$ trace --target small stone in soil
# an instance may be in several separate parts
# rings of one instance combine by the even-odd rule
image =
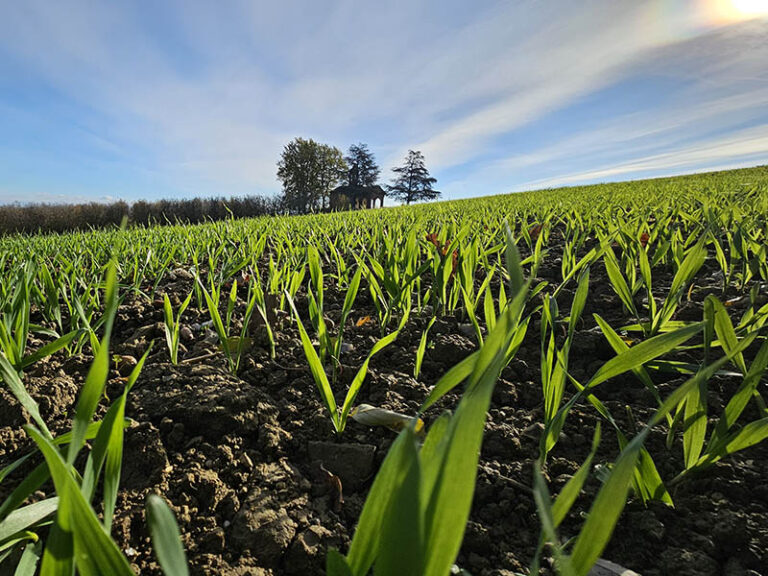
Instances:
[[[345,492],[351,492],[359,490],[373,473],[375,446],[367,444],[339,444],[332,442],[317,441],[309,443],[309,455],[312,460],[321,462],[326,469],[340,478]]]

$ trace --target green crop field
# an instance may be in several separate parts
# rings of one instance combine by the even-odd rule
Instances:
[[[532,192],[405,207],[55,235],[11,236],[0,239],[0,376],[0,574],[234,574],[433,575],[588,574],[597,561],[609,560],[646,575],[677,574],[761,573],[768,560],[768,410],[764,401],[768,360],[768,167],[680,177]]]

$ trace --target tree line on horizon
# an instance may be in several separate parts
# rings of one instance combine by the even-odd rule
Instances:
[[[22,205],[16,204],[0,206],[0,234],[62,232],[105,228],[120,225],[124,217],[128,218],[129,224],[148,226],[183,223],[194,224],[231,218],[244,218],[277,214],[283,211],[279,197],[254,196],[239,197],[218,197],[183,199],[165,199],[154,201],[140,200],[129,204],[124,201],[108,203],[55,204],[39,203]]]
[[[356,187],[377,187],[381,170],[376,161],[374,155],[364,143],[352,144],[345,156],[338,147],[298,137],[286,145],[277,164],[277,176],[282,184],[281,206],[290,213],[307,213],[324,211],[331,208],[330,198],[332,190],[341,185]],[[433,187],[438,181],[428,173],[423,154],[419,151],[409,150],[402,165],[391,168],[394,175],[390,184],[383,187],[388,196],[405,203],[437,199],[441,193]]]
[[[339,184],[364,187],[376,186],[380,175],[380,169],[366,144],[351,145],[346,156],[338,148],[297,137],[285,146],[278,165],[278,177],[284,185],[280,196],[251,195],[239,197],[217,197],[182,199],[140,200],[129,204],[121,200],[109,203],[95,202],[73,204],[61,203],[39,203],[0,205],[0,235],[79,231],[119,226],[126,216],[130,225],[150,226],[172,224],[194,224],[231,218],[244,218],[268,215],[308,213],[329,210],[329,192]],[[430,176],[424,164],[424,157],[419,151],[409,151],[403,165],[391,169],[395,176],[386,189],[388,196],[407,203],[438,198],[441,193],[433,188],[437,180]]]

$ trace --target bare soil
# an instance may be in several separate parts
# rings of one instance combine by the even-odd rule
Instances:
[[[171,365],[162,332],[162,306],[129,296],[120,309],[112,350],[137,359],[154,342],[152,353],[130,398],[127,414],[134,422],[126,432],[122,485],[113,533],[135,568],[143,574],[160,574],[150,547],[144,515],[145,498],[154,491],[166,497],[177,515],[193,574],[251,575],[323,573],[326,548],[347,549],[370,484],[396,434],[386,429],[372,429],[351,421],[339,440],[318,396],[293,323],[283,314],[276,317],[277,357],[270,360],[263,338],[257,337],[238,377],[231,375],[202,314],[191,306],[183,317],[186,337],[178,366]],[[604,557],[646,575],[768,575],[768,445],[759,445],[724,460],[700,476],[681,483],[673,493],[675,508],[630,500]],[[524,344],[497,384],[486,427],[474,504],[458,564],[477,576],[525,573],[537,545],[539,525],[530,487],[543,416],[539,370],[539,324],[534,318]],[[417,345],[429,317],[414,315],[397,341],[374,358],[358,401],[413,414],[442,374],[477,347],[461,317],[443,317],[434,324],[420,379],[412,378]],[[91,358],[85,355],[67,359],[59,354],[36,365],[24,379],[53,430],[66,430]],[[588,304],[571,355],[571,372],[583,381],[614,354],[591,318],[596,311],[617,327],[630,322],[604,276],[601,265],[593,269]],[[561,488],[587,456],[598,415],[589,404],[579,404],[569,417],[560,441],[551,454],[546,471],[553,494]],[[380,333],[375,320],[357,328],[357,319],[375,315],[363,286],[344,336],[353,348],[345,355],[337,399],[342,401],[347,385]],[[651,415],[655,400],[633,376],[627,374],[601,386],[597,394],[629,431],[625,407],[630,405],[638,427]],[[6,390],[0,387],[0,468],[31,449],[31,443],[21,428],[28,418]],[[712,268],[707,265],[676,318],[700,319],[704,295],[711,292],[724,299],[740,295],[733,290],[722,296]],[[679,439],[671,452],[665,448],[665,428],[659,427],[646,444],[666,481],[682,470],[682,450]],[[576,533],[601,482],[593,475],[561,530],[564,539]],[[737,378],[716,378],[709,391],[710,413],[717,416],[739,383]],[[159,290],[179,299],[191,290],[191,278],[178,269]],[[619,453],[615,437],[605,425],[597,462],[607,464]],[[337,323],[344,295],[327,287],[326,316]],[[653,374],[663,396],[683,380],[674,374]],[[106,393],[110,399],[122,392],[121,366],[112,371]],[[426,414],[427,423],[459,401],[457,391]],[[541,270],[541,278],[557,284],[560,264]],[[13,488],[15,475],[0,486],[0,499]],[[571,294],[565,291],[558,304],[567,311]],[[657,286],[669,285],[670,278],[659,277]],[[306,301],[298,300],[298,310],[307,310]]]

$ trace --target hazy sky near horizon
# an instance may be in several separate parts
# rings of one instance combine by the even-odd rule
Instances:
[[[180,0],[84,1],[0,0],[0,202],[50,202],[279,193],[275,164],[284,145],[296,135],[332,144],[345,151],[351,143],[365,142],[376,155],[385,184],[409,148],[421,150],[446,199],[554,186],[628,179],[768,163],[768,0],[539,0],[494,1],[430,0],[283,2]]]

